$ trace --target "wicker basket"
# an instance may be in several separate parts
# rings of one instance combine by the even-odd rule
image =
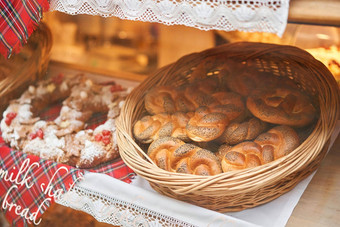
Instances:
[[[326,153],[329,139],[333,131],[339,115],[339,89],[333,77],[326,67],[305,51],[295,47],[270,44],[241,42],[221,46],[198,53],[191,54],[183,57],[176,62],[160,69],[152,76],[147,79],[128,96],[117,125],[118,131],[118,142],[121,156],[125,163],[139,175],[149,181],[151,186],[157,191],[168,196],[216,211],[222,212],[237,211],[256,206],[270,201],[287,192],[316,169]],[[211,56],[220,54],[233,58],[243,62],[255,61],[258,70],[272,72],[277,75],[291,78],[308,94],[312,97],[320,111],[318,121],[311,129],[307,137],[300,146],[288,155],[270,163],[254,168],[228,172],[212,176],[201,176],[168,172],[157,167],[148,157],[143,150],[134,140],[132,134],[132,127],[145,111],[144,106],[144,95],[153,86],[177,84],[190,79],[192,69],[205,58]]]
[[[41,23],[31,36],[27,43],[22,48],[20,52],[9,59],[6,59],[0,55],[0,113],[4,110],[8,104],[9,100],[16,98],[26,89],[28,85],[32,83],[36,80],[42,78],[46,73],[49,60],[52,43],[52,36],[48,27],[43,23]]]

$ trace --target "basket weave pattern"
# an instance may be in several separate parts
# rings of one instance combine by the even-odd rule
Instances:
[[[339,89],[333,77],[326,67],[306,52],[295,47],[270,44],[241,42],[221,46],[198,53],[194,53],[183,57],[176,62],[160,69],[146,80],[129,95],[122,109],[122,113],[117,124],[118,132],[118,142],[121,156],[125,163],[139,175],[149,181],[151,186],[157,191],[168,196],[213,210],[221,212],[237,211],[256,206],[270,201],[287,192],[316,169],[325,155],[328,147],[328,141],[334,129],[336,122],[339,117]],[[306,92],[312,99],[315,105],[319,110],[319,119],[310,131],[309,135],[299,147],[286,156],[267,164],[258,167],[236,171],[227,172],[213,176],[201,176],[168,172],[157,167],[150,159],[145,152],[134,140],[132,134],[132,128],[135,122],[145,113],[144,102],[144,96],[149,89],[161,85],[171,85],[175,86],[184,83],[190,79],[192,69],[206,58],[215,55],[223,55],[240,62],[256,61],[256,66],[259,71],[271,72],[278,76],[288,77],[296,82],[300,88]]]

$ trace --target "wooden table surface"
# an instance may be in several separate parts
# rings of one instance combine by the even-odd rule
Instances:
[[[327,227],[340,226],[340,137],[339,134],[331,149],[321,164],[319,168],[300,199],[291,216],[286,226],[288,227],[303,226],[307,226],[309,227],[314,226]]]

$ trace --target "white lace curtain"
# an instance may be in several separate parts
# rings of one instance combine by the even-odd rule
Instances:
[[[204,30],[217,30],[232,31],[237,30],[251,32],[269,32],[281,36],[285,29],[287,23],[289,3],[289,0],[235,0],[231,1],[227,0],[50,0],[50,10],[54,10],[73,15],[81,14],[98,15],[105,17],[109,17],[114,16],[122,19],[162,23],[168,25],[184,25],[197,28]]]

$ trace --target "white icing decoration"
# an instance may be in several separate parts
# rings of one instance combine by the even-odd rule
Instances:
[[[17,140],[20,138],[19,132],[18,134],[17,130],[14,130],[13,137],[16,141]]]
[[[62,128],[65,128],[69,126],[70,124],[70,122],[68,121],[62,121],[60,124],[61,129]]]
[[[100,125],[96,128],[95,127],[94,134],[95,135],[102,132],[103,130],[107,130],[113,132],[115,131],[115,120],[113,119],[108,119],[104,124]]]
[[[80,94],[81,99],[86,99],[88,96],[86,92],[85,91],[81,91]]]
[[[34,125],[34,129],[37,129],[45,127],[47,123],[45,122],[47,121],[44,121],[40,120],[42,121],[37,121]]]
[[[46,88],[41,85],[39,85],[36,90],[36,93],[37,97],[42,97],[47,94],[47,92]]]
[[[64,153],[64,151],[62,150],[65,146],[65,142],[64,138],[58,139],[59,138],[55,135],[56,129],[54,126],[48,126],[43,130],[44,134],[43,140],[38,137],[32,140],[27,143],[23,150],[25,152],[29,152],[38,155],[42,158],[47,159],[58,160]]]
[[[81,162],[86,161],[93,162],[96,157],[100,157],[104,155],[105,153],[105,151],[101,145],[95,142],[92,142],[88,140],[85,140],[85,146],[83,150],[81,152],[80,160]]]
[[[63,92],[67,91],[68,89],[68,85],[66,81],[63,81],[61,85],[60,86],[60,91]]]
[[[16,118],[12,119],[15,120],[17,118],[20,120],[18,121],[28,120],[32,118],[33,114],[30,110],[31,109],[31,105],[27,104],[22,104],[24,105],[20,105],[18,109],[17,114],[18,114]]]
[[[28,89],[29,93],[34,94],[36,89],[35,88],[34,86],[30,85]]]

